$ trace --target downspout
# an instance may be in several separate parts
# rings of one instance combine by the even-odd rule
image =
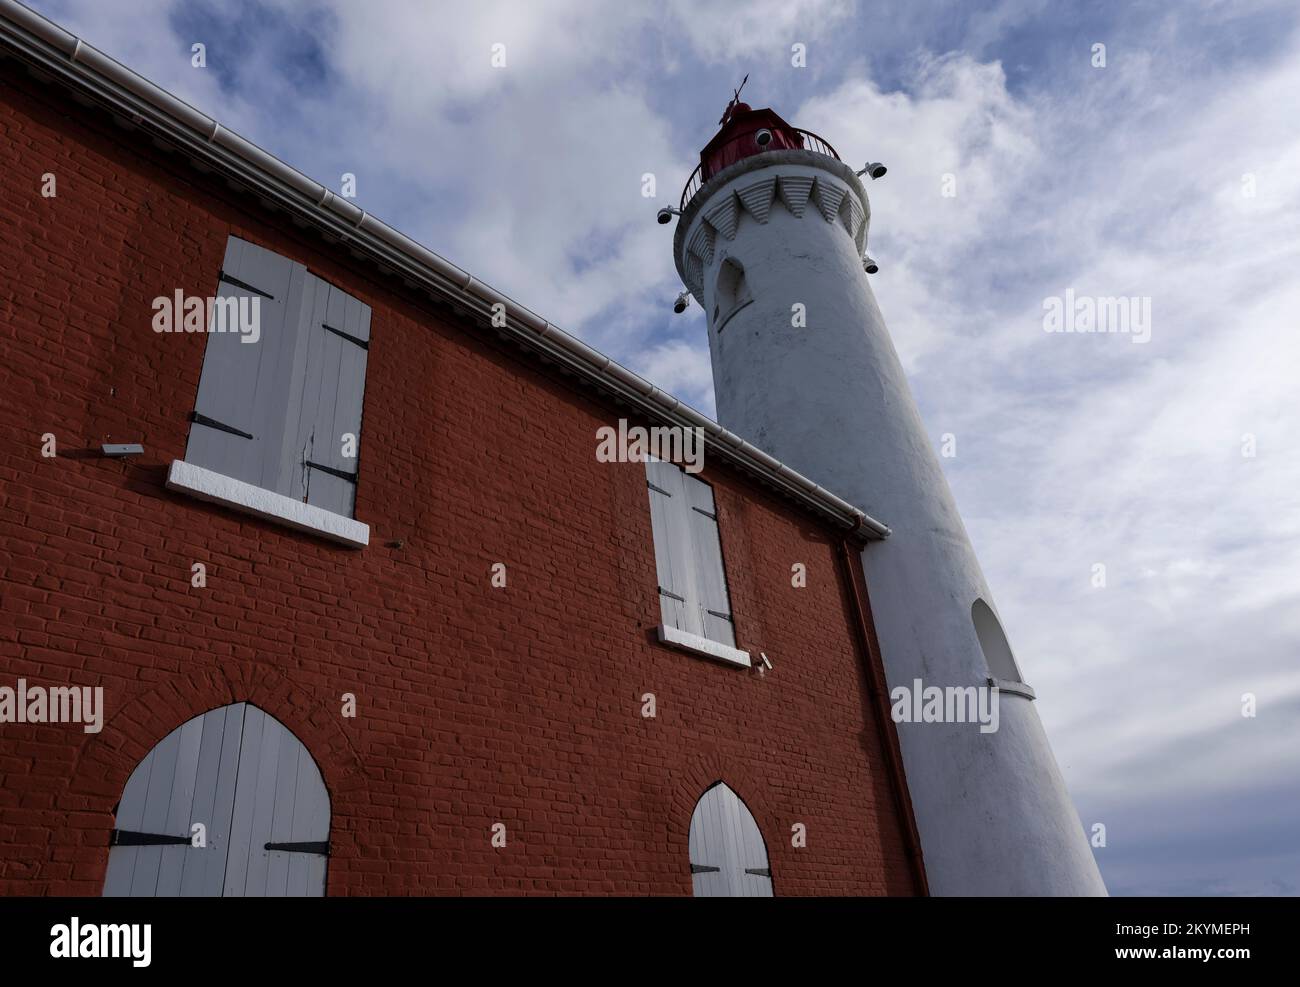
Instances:
[[[897,732],[891,715],[880,649],[872,620],[868,593],[857,550],[850,544],[850,536],[840,541],[841,554],[853,606],[853,623],[861,646],[866,668],[869,695],[875,706],[878,733],[891,781],[897,813],[902,825],[904,843],[915,884],[921,896],[930,895],[916,820],[908,791]]]

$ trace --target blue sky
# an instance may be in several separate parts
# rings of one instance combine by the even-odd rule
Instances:
[[[1095,851],[1112,894],[1298,894],[1300,890],[1300,472],[1296,381],[1300,374],[1300,9],[1290,2],[1002,2],[875,4],[836,0],[751,0],[741,3],[422,3],[393,0],[34,0],[36,9],[327,185],[355,173],[358,204],[712,415],[714,398],[700,310],[674,317],[671,229],[654,224],[654,209],[676,200],[734,85],[749,72],[745,98],[827,138],[847,161],[884,160],[890,175],[871,185],[873,285],[933,437],[956,436],[957,457],[942,460],[1084,824],[1105,823],[1108,845]],[[1065,293],[1150,298],[1152,338],[1044,333],[1043,300]],[[207,69],[190,66],[192,43],[207,45]],[[807,45],[807,67],[791,66],[792,44]],[[641,197],[643,174],[656,176],[657,198]],[[492,44],[505,44],[506,67],[490,66]],[[1257,716],[1241,716],[1243,693],[1257,697]],[[955,176],[957,196],[941,196],[942,175]],[[1106,66],[1092,65],[1096,43],[1106,45]]]

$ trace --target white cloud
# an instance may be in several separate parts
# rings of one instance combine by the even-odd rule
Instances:
[[[699,57],[706,62],[728,62],[762,53],[782,52],[788,58],[792,44],[820,40],[839,27],[853,14],[856,5],[848,0],[748,0],[738,4],[701,3],[690,0],[669,0],[667,7]]]
[[[707,345],[694,345],[681,340],[672,340],[652,347],[636,355],[635,361],[639,373],[692,406],[710,416],[714,414],[712,373]]]
[[[886,272],[873,282],[905,367],[911,370],[987,304],[943,286],[966,282],[965,267],[988,262],[980,245],[994,235],[994,225],[1016,199],[1018,178],[1037,160],[1032,111],[1009,95],[1000,64],[981,64],[962,54],[938,58],[923,56],[915,63],[908,92],[884,92],[868,79],[850,79],[831,92],[810,99],[796,113],[797,124],[829,138],[842,158],[858,168],[869,160],[882,160],[890,170],[883,179],[867,183],[873,214],[868,250]]]

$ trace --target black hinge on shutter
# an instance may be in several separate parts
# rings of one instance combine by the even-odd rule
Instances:
[[[233,277],[222,271],[219,277],[219,281],[227,283],[274,301],[274,296],[253,286]]]
[[[204,415],[196,411],[192,411],[189,419],[194,423],[213,428],[251,440],[255,438],[252,434],[248,433]]]
[[[700,865],[694,863],[690,863],[691,874],[720,872],[721,868],[716,866]]]
[[[770,868],[746,868],[745,871],[746,874],[764,877],[771,879],[771,873]]]
[[[317,469],[353,483],[357,483],[357,472],[350,473],[328,466],[310,461],[306,461],[305,466],[312,468]]]
[[[347,340],[364,349],[368,349],[368,341],[359,338],[325,323],[322,323],[322,327],[326,330]]]
[[[317,842],[277,843],[265,843],[265,849],[269,851],[276,851],[310,853],[329,856],[330,851],[329,840]]]
[[[136,832],[115,829],[111,831],[109,846],[150,846],[173,845],[191,845],[192,837]]]
[[[687,602],[685,598],[664,588],[663,586],[658,587],[658,592],[662,595],[667,596],[675,600],[683,603]]]
[[[649,488],[667,496],[672,497],[673,495],[655,484],[647,480],[647,485]]]

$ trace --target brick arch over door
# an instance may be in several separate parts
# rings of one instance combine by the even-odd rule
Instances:
[[[720,780],[703,793],[692,815],[689,845],[689,859],[695,897],[731,896],[768,897],[773,896],[773,878],[765,838],[741,796]]]
[[[104,729],[98,734],[87,735],[69,781],[69,793],[74,803],[93,810],[98,823],[69,833],[78,844],[96,847],[99,872],[80,874],[80,878],[102,888],[115,809],[132,772],[158,741],[180,725],[215,708],[239,702],[250,703],[274,717],[307,747],[319,768],[337,814],[332,825],[330,881],[345,877],[357,855],[351,821],[337,816],[338,804],[365,804],[368,775],[347,731],[339,692],[306,692],[267,664],[226,664],[221,670],[195,668],[117,704],[106,689]]]
[[[104,896],[228,897],[322,896],[325,890],[330,828],[330,799],[317,764],[301,741],[274,718],[250,703],[232,703],[196,716],[162,738],[131,773],[117,809],[104,889]]]
[[[696,751],[679,772],[675,774],[668,837],[676,859],[680,861],[682,895],[693,895],[694,882],[690,870],[690,839],[691,823],[702,796],[717,784],[724,783],[742,799],[762,833],[772,835],[789,831],[771,812],[772,800],[768,782],[761,772],[751,769],[748,758],[725,754],[714,748]],[[778,839],[774,848],[779,850],[782,845]]]

